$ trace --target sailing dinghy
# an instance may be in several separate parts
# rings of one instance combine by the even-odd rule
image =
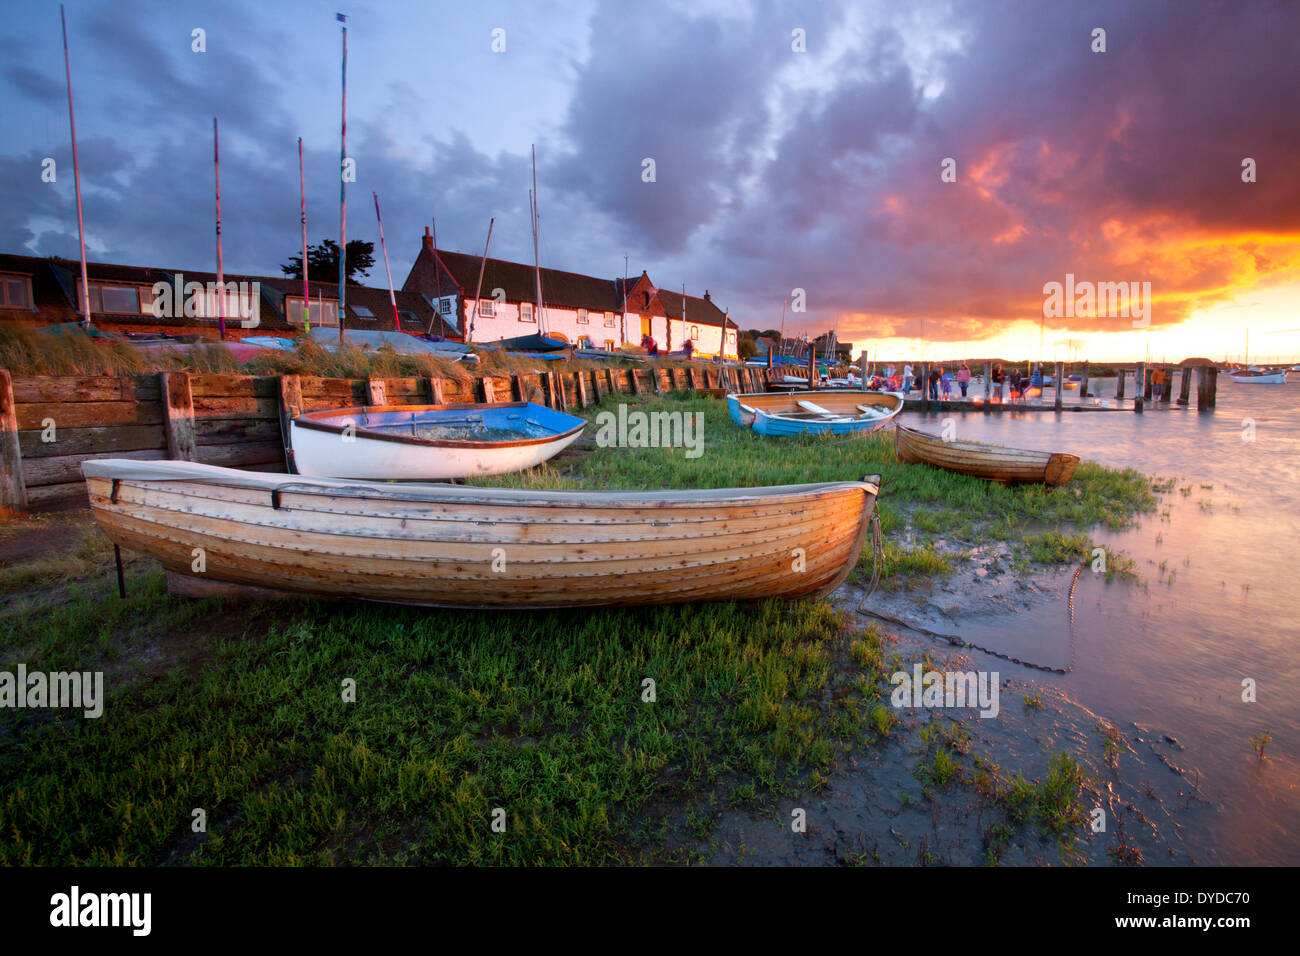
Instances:
[[[324,410],[300,414],[290,422],[290,439],[294,464],[301,475],[376,480],[432,481],[501,474],[527,469],[546,461],[577,440],[586,421],[531,402],[412,406],[375,406]]]

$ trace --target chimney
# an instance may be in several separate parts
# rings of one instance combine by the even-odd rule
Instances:
[[[711,301],[711,297],[709,292],[706,288],[706,290],[703,297],[705,301]]]
[[[433,240],[431,235],[429,226],[425,226],[425,233],[423,237],[423,248],[431,253],[434,251],[433,246]]]

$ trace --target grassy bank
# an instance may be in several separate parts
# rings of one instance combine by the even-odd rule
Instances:
[[[890,661],[885,634],[850,623],[826,602],[730,603],[634,610],[489,613],[288,601],[236,605],[171,598],[151,561],[128,563],[129,601],[117,600],[103,537],[72,525],[53,554],[29,555],[0,567],[0,669],[104,671],[107,700],[102,718],[46,709],[0,711],[0,864],[594,863],[704,860],[718,815],[734,807],[769,816],[783,795],[822,786],[857,753],[889,745],[898,721],[888,701]],[[880,472],[890,575],[942,574],[945,558],[933,540],[954,530],[1011,540],[1034,522],[1052,522],[1077,534],[1094,522],[1120,524],[1153,501],[1147,478],[1084,465],[1068,489],[1004,488],[895,461],[888,439],[768,441],[732,425],[720,401],[687,396],[648,400],[644,408],[703,414],[705,453],[688,459],[682,449],[601,448],[496,484],[589,488],[702,487],[835,480]],[[1063,535],[1025,545],[1046,560],[1076,557],[1083,540]],[[1007,809],[1008,832],[1034,824],[1027,789]],[[947,760],[934,758],[935,786],[953,776]],[[206,832],[193,831],[194,810],[205,812]],[[22,544],[22,534],[9,534],[0,546]],[[505,832],[492,827],[498,807]],[[588,418],[617,405],[611,398]]]

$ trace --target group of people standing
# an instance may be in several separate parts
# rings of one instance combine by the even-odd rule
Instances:
[[[906,395],[916,390],[928,395],[930,401],[951,398],[954,384],[963,398],[969,398],[969,387],[974,377],[968,364],[963,362],[954,372],[938,364],[932,365],[924,382],[914,371],[912,364],[905,364],[899,372],[894,365],[886,365],[882,375],[872,378],[870,388],[902,392]],[[1028,375],[1021,375],[1015,367],[1008,373],[999,362],[991,371],[992,394],[1001,402],[1022,400],[1033,389],[1042,390],[1044,382],[1041,364],[1034,364]]]

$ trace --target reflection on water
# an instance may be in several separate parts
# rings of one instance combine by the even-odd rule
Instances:
[[[905,423],[938,433],[944,418],[954,418],[958,438],[1043,450],[1071,452],[1112,467],[1130,467],[1177,482],[1173,491],[1161,497],[1160,514],[1144,517],[1139,527],[1121,532],[1097,529],[1092,537],[1136,559],[1145,585],[1111,583],[1084,573],[1076,595],[1076,668],[1053,682],[1093,711],[1174,737],[1186,748],[1186,764],[1197,769],[1209,809],[1196,817],[1202,832],[1183,834],[1203,862],[1300,864],[1300,597],[1293,553],[1300,544],[1300,382],[1279,386],[1237,384],[1220,375],[1217,411],[1203,414],[1171,404],[1143,414],[1034,412],[905,414]],[[1068,659],[1068,634],[1063,596],[1031,608],[963,630],[969,640],[1025,658]],[[1273,735],[1261,764],[1249,740],[1266,732]],[[1256,681],[1258,702],[1242,703],[1242,680]]]

